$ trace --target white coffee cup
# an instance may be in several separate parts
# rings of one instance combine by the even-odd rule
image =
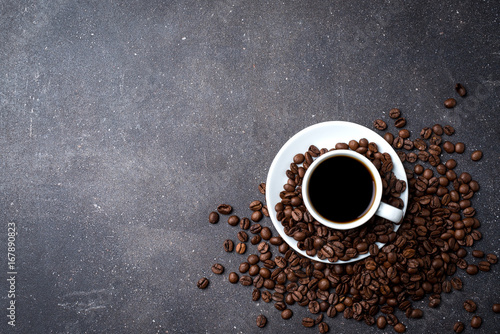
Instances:
[[[302,183],[302,195],[304,204],[311,215],[320,223],[330,228],[344,230],[359,227],[371,219],[375,215],[391,221],[395,223],[399,223],[403,219],[404,211],[381,201],[383,189],[382,181],[379,172],[373,163],[364,156],[354,151],[348,150],[335,150],[326,153],[316,158],[308,168],[304,176]],[[357,160],[368,170],[372,177],[374,192],[370,203],[362,215],[346,222],[337,222],[324,217],[315,207],[311,200],[309,189],[311,177],[319,165],[328,159],[337,156],[342,156]],[[344,210],[350,210],[347,206]]]

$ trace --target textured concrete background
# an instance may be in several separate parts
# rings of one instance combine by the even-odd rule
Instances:
[[[0,333],[314,333],[299,324],[309,311],[293,305],[294,317],[284,322],[272,304],[251,302],[251,288],[228,284],[227,277],[215,277],[209,269],[215,261],[226,265],[226,272],[235,271],[244,257],[223,253],[222,242],[228,238],[236,240],[236,230],[223,221],[217,225],[208,224],[208,213],[224,202],[234,205],[237,215],[249,215],[248,203],[255,199],[265,200],[256,187],[265,180],[273,157],[291,136],[309,125],[332,120],[352,121],[371,128],[375,118],[388,119],[388,110],[399,106],[415,136],[422,127],[439,123],[452,125],[457,129],[453,140],[467,143],[466,155],[456,156],[459,171],[469,171],[482,187],[473,200],[484,237],[475,247],[499,255],[499,144],[500,50],[498,1],[420,1],[411,3],[400,1],[132,1],[6,0],[0,2],[0,219],[3,225],[0,240]],[[462,318],[469,328],[470,315],[461,308],[465,298],[477,299],[484,326],[477,333],[499,333],[500,318],[491,312],[491,304],[500,302],[499,269],[496,265],[491,272],[470,277],[459,271],[465,290],[443,295],[442,305],[433,311],[424,306],[425,318],[411,321],[402,316],[409,333],[451,332],[454,322]],[[14,221],[18,230],[16,242],[16,328],[7,325],[7,224]],[[333,333],[384,332],[339,316],[326,320]],[[445,109],[442,104],[447,97],[456,97],[454,83],[462,82],[470,94],[453,109]],[[485,158],[475,164],[469,159],[473,149],[483,149]],[[202,291],[195,287],[200,276],[210,277],[210,287]],[[268,326],[258,330],[254,318],[262,313],[268,317]]]

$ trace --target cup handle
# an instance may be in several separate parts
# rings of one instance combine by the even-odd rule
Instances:
[[[378,209],[375,214],[376,215],[391,221],[395,223],[399,223],[403,217],[403,210],[397,208],[388,204],[381,202]]]

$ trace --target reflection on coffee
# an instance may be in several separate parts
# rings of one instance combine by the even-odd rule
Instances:
[[[373,176],[365,165],[361,162],[353,158],[346,156],[338,155],[325,160],[318,165],[312,173],[310,179],[307,191],[312,205],[317,212],[326,219],[338,223],[348,223],[361,217],[369,211],[373,202],[375,194],[375,182]]]

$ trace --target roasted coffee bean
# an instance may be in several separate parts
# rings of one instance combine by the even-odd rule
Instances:
[[[211,269],[213,273],[219,275],[223,273],[224,272],[224,268],[222,264],[217,263],[213,265]]]
[[[455,278],[452,278],[451,282],[453,289],[458,290],[462,290],[463,286],[463,284],[462,280],[458,277],[453,277]]]
[[[233,272],[231,272],[228,277],[229,282],[233,284],[235,284],[239,281],[239,277],[237,273]]]
[[[456,92],[460,95],[458,96],[464,97],[467,93],[465,88],[462,84],[458,83],[455,86],[455,88]]]
[[[236,246],[236,252],[239,254],[244,254],[246,251],[246,244],[244,243],[238,243]]]
[[[252,245],[256,245],[260,243],[261,241],[261,236],[259,235],[254,235],[251,239],[251,243]]]
[[[255,288],[254,289],[252,293],[252,300],[254,301],[258,301],[260,299],[261,295],[261,291],[259,289]]]
[[[304,154],[300,153],[296,154],[293,158],[293,162],[298,165],[299,164],[303,163],[305,161],[305,157]]]
[[[394,330],[398,333],[404,333],[406,331],[406,327],[405,325],[401,323],[398,323],[394,325]]]
[[[259,222],[261,219],[262,221],[263,215],[261,211],[254,211],[251,215],[250,219],[255,222]]]
[[[310,301],[308,306],[310,313],[315,314],[316,314],[320,311],[320,307],[318,302],[314,300],[312,301]]]
[[[404,143],[404,139],[398,136],[398,137],[395,138],[393,142],[393,147],[399,149],[403,147]]]
[[[494,313],[500,313],[500,305],[499,303],[495,303],[494,305],[493,303],[492,309]]]
[[[269,213],[268,208],[267,206],[263,206],[261,211],[264,216],[268,217],[270,216]]]
[[[260,253],[266,253],[269,249],[269,244],[266,242],[262,242],[258,245],[258,249]]]
[[[249,208],[253,211],[257,211],[261,210],[263,206],[262,202],[258,200],[255,200],[250,203]]]
[[[425,150],[427,147],[427,145],[424,140],[423,140],[419,138],[415,139],[413,143],[414,143],[414,147],[421,151]]]
[[[468,312],[472,313],[476,311],[477,310],[477,306],[475,302],[469,299],[465,301],[463,305],[465,310]]]
[[[248,286],[252,285],[253,281],[251,277],[246,275],[242,275],[239,280],[240,284],[244,286]]]
[[[483,151],[477,150],[473,152],[472,151],[471,158],[474,161],[478,161],[482,158],[483,154],[482,152]]]
[[[399,130],[398,134],[401,138],[406,139],[410,137],[410,131],[406,129],[403,129]]]
[[[221,214],[227,215],[231,213],[232,211],[232,207],[230,205],[226,204],[222,204],[217,207],[217,211]]]
[[[319,333],[324,334],[324,333],[328,333],[329,329],[329,328],[328,324],[324,322],[320,322],[319,324],[318,322],[318,327]]]
[[[449,98],[444,101],[444,106],[447,108],[451,108],[455,107],[457,102],[456,101],[454,98]]]
[[[384,138],[388,143],[392,145],[394,141],[394,135],[391,133],[386,133],[385,135],[384,133]]]
[[[476,329],[480,327],[482,323],[482,318],[479,316],[473,316],[472,320],[471,321],[471,327]]]
[[[262,231],[262,226],[259,224],[254,224],[250,226],[250,231],[252,234],[256,234],[260,233],[261,229]]]
[[[245,217],[243,218],[241,218],[239,225],[241,229],[246,230],[248,230],[250,228],[250,224],[251,224],[249,219]]]
[[[401,115],[401,113],[399,109],[398,108],[394,108],[389,111],[389,117],[393,119],[396,119],[400,117]]]
[[[314,326],[315,324],[315,323],[314,319],[310,318],[311,317],[307,317],[302,319],[302,325],[305,327],[309,328]]]
[[[259,328],[262,328],[266,326],[267,322],[267,318],[263,315],[262,314],[258,316],[257,315],[256,323]]]
[[[486,260],[491,264],[496,264],[498,261],[498,257],[494,254],[491,253],[491,254],[486,255]]]
[[[455,145],[449,141],[446,141],[443,143],[443,147],[444,151],[451,154],[452,153],[454,153],[455,149]]]
[[[394,122],[395,127],[400,128],[404,127],[406,124],[406,119],[402,117],[400,118],[398,118],[395,122],[395,124]]]
[[[387,323],[386,317],[381,315],[381,316],[378,317],[376,321],[376,324],[379,329],[384,329],[386,327]]]
[[[247,242],[248,240],[248,235],[245,231],[241,231],[237,233],[237,237],[240,242]]]
[[[266,183],[260,183],[258,187],[259,192],[264,195],[266,194]]]
[[[453,330],[454,328],[455,333],[462,333],[464,331],[465,327],[464,323],[460,321],[457,321],[454,325]]]
[[[218,223],[219,219],[219,214],[217,212],[213,211],[209,214],[209,223],[214,224]]]
[[[233,215],[229,217],[227,222],[228,222],[229,225],[234,226],[238,225],[238,224],[240,220],[238,216],[234,215]]]
[[[250,264],[248,262],[244,262],[239,265],[239,269],[240,273],[244,273],[248,272],[249,268],[250,268]]]
[[[288,309],[283,310],[281,313],[281,315],[282,319],[286,320],[290,319],[293,315],[293,314],[292,310],[291,310],[287,308]]]
[[[455,133],[455,129],[451,126],[450,125],[446,125],[443,129],[445,134],[449,136],[453,135]]]
[[[209,280],[205,277],[203,277],[199,279],[197,283],[197,287],[200,289],[206,289],[209,284]]]
[[[223,245],[225,251],[228,252],[232,252],[234,248],[234,242],[231,240],[229,239],[225,241]]]
[[[439,306],[441,302],[441,300],[440,295],[438,295],[434,294],[429,297],[429,301],[428,306],[432,308],[435,308]]]
[[[473,256],[477,258],[483,258],[484,256],[484,252],[479,250],[473,250],[472,253]]]
[[[269,227],[263,227],[260,233],[262,239],[267,240],[271,239],[272,235],[272,233]]]
[[[466,272],[470,275],[476,275],[478,273],[479,269],[477,265],[473,264],[469,264],[466,269]]]
[[[254,276],[258,275],[260,271],[260,267],[258,265],[254,264],[249,267],[248,273],[250,276]]]
[[[465,150],[465,144],[461,142],[457,142],[455,145],[455,152],[460,154],[464,152]]]
[[[387,124],[382,120],[380,119],[378,119],[374,121],[374,127],[378,130],[385,130],[387,128]]]
[[[479,270],[484,271],[482,272],[486,272],[490,271],[490,268],[491,264],[489,262],[485,261],[480,261],[478,265]]]

